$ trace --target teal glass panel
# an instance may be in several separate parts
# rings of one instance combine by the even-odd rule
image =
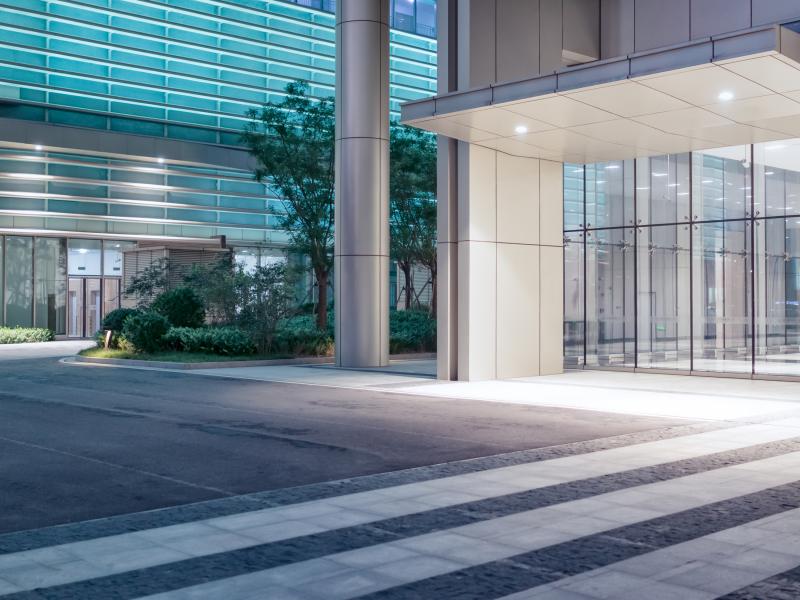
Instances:
[[[110,118],[110,129],[121,132],[134,133],[139,135],[160,136],[164,136],[164,125],[160,123],[153,123],[132,119]]]
[[[97,115],[85,113],[49,109],[48,114],[49,122],[54,123],[82,127],[88,127],[98,129],[104,129],[106,125],[107,121],[106,117],[102,115]]]

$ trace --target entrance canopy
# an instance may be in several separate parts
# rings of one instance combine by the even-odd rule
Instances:
[[[782,25],[755,28],[675,46],[577,66],[529,79],[447,94],[402,105],[402,122],[436,133],[517,156],[577,163],[589,163],[683,152],[800,137],[800,21]]]

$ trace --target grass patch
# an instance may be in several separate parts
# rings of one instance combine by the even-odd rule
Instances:
[[[285,354],[277,355],[264,355],[252,354],[235,356],[206,353],[195,353],[175,351],[167,351],[151,353],[139,353],[118,349],[107,349],[94,347],[79,352],[81,356],[94,358],[129,359],[152,361],[192,363],[255,360],[265,360],[291,358],[293,357]]]

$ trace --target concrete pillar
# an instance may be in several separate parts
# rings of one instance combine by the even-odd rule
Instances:
[[[357,367],[384,366],[388,364],[389,252],[388,199],[389,113],[389,0],[338,0],[336,17],[336,178],[334,284],[336,320],[336,362],[338,366]]]
[[[556,374],[563,371],[563,195],[561,163],[512,156],[486,148],[459,142],[458,203],[457,319],[458,335],[457,379],[462,380],[484,380]]]

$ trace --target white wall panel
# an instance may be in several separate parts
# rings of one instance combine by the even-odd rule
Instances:
[[[540,250],[539,246],[499,243],[497,249],[497,379],[530,376],[539,374],[539,335],[540,323],[539,298],[540,294],[539,281],[539,254]]]
[[[539,244],[539,161],[532,159],[516,157],[498,152],[497,160],[497,242],[523,244]]]

